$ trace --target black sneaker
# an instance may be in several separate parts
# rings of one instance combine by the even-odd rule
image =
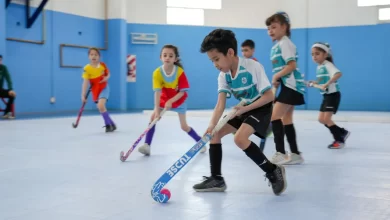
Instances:
[[[216,177],[210,176],[212,177],[205,177],[204,175],[204,181],[198,184],[195,184],[193,187],[194,190],[198,192],[223,192],[225,191],[227,187],[223,178],[224,177]]]
[[[105,131],[106,133],[111,132],[115,131],[114,130],[114,129],[113,125],[106,125],[105,127]]]
[[[334,141],[332,144],[328,145],[328,148],[331,149],[340,149],[344,147],[345,146],[344,142],[338,141]]]
[[[112,124],[113,129],[112,127],[113,131],[115,131],[117,128],[115,124]]]
[[[271,185],[274,193],[275,195],[279,195],[284,192],[287,187],[287,182],[286,178],[285,169],[284,167],[280,165],[276,165],[277,167],[274,171],[265,175],[269,180],[269,185]]]
[[[341,137],[342,138],[345,143],[348,137],[349,137],[350,133],[349,131],[343,128],[342,127],[342,131],[343,133]]]

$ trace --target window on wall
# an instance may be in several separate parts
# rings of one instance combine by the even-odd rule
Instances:
[[[222,8],[222,0],[167,0],[167,7],[184,8],[203,9],[216,9],[218,10]]]
[[[167,11],[167,24],[188,25],[200,25],[198,26],[204,25],[204,10],[202,9],[198,9],[178,8],[169,8],[168,6]]]
[[[378,15],[378,19],[381,21],[390,21],[390,8],[380,8],[379,11]]]
[[[358,0],[358,5],[359,7],[376,6],[386,5],[390,5],[390,0]]]
[[[204,9],[211,9],[218,10],[222,8],[222,0],[167,0],[167,24],[188,25],[204,25]]]

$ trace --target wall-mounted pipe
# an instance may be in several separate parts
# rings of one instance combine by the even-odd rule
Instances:
[[[64,64],[63,57],[63,49],[66,47],[74,48],[87,49],[91,48],[91,46],[78,45],[70,44],[60,44],[59,52],[60,54],[60,67],[63,68],[82,68],[82,66],[70,65]],[[108,0],[104,0],[104,15],[105,19],[104,36],[104,47],[102,48],[98,48],[99,50],[103,50],[103,51],[108,49]]]
[[[6,0],[5,4],[5,8],[8,8],[9,4],[10,6],[11,0]]]
[[[42,37],[40,41],[31,40],[15,38],[6,38],[7,41],[12,41],[25,43],[36,44],[42,45],[45,44],[46,38],[46,10],[43,10],[42,13],[42,27],[41,29],[42,33]]]
[[[32,16],[30,18],[30,0],[25,0],[25,4],[26,4],[25,8],[26,14],[26,28],[31,28],[34,23],[43,10],[48,1],[49,0],[42,0],[38,7],[34,12]]]

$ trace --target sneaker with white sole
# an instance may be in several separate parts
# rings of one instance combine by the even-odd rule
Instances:
[[[11,113],[6,113],[8,114],[5,114],[1,117],[4,119],[15,119],[14,115],[13,117]]]
[[[143,154],[147,156],[151,155],[150,154],[150,145],[145,143],[145,144],[138,148],[138,151]]]
[[[271,161],[273,164],[282,165],[288,163],[290,160],[289,155],[288,157],[287,153],[285,154],[278,152],[277,151],[273,157],[272,157]]]
[[[289,156],[289,162],[285,164],[288,165],[294,165],[301,164],[305,161],[304,160],[301,154],[299,154],[291,153]]]

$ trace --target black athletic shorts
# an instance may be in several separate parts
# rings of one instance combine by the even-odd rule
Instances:
[[[266,132],[270,124],[273,106],[272,102],[269,103],[256,109],[254,109],[234,118],[228,121],[228,125],[229,124],[234,127],[234,128],[239,129],[242,124],[245,123],[249,125],[254,128],[255,132],[254,134],[263,140],[266,135]]]
[[[9,91],[11,90],[8,90],[0,88],[0,98],[7,98],[11,97],[9,95]]]
[[[282,83],[280,83],[281,87],[281,90],[278,96],[275,101],[276,102],[278,102],[294,106],[304,105],[305,104],[304,95],[288,87],[287,87]]]
[[[336,93],[324,94],[323,96],[323,100],[320,109],[321,112],[333,112],[335,115],[338,110],[341,98],[341,93],[339,92],[334,92]]]

